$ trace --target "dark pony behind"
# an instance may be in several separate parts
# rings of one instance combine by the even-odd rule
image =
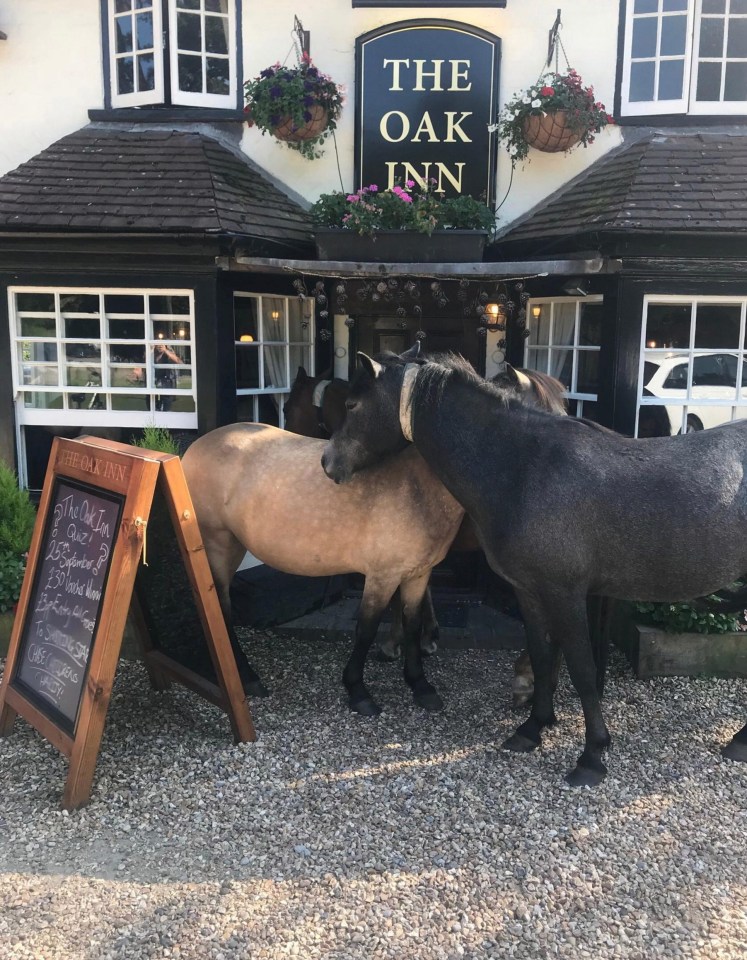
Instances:
[[[326,473],[338,483],[348,483],[355,473],[408,446],[407,437],[471,518],[492,569],[514,585],[524,620],[535,681],[531,715],[503,745],[510,750],[524,752],[539,746],[543,728],[555,723],[553,671],[556,649],[561,649],[582,704],[586,729],[585,747],[568,779],[573,785],[596,785],[607,774],[602,758],[611,741],[602,713],[589,635],[586,605],[589,595],[671,602],[706,596],[741,579],[747,571],[747,421],[739,421],[704,431],[672,437],[633,440],[586,421],[554,416],[519,403],[502,388],[482,381],[467,365],[455,358],[419,365],[413,353],[372,359],[361,354],[361,366],[351,386],[351,404],[345,423],[326,446],[322,461]],[[747,724],[723,751],[730,759],[747,760]]]

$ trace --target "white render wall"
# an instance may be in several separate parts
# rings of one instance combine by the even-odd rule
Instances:
[[[347,103],[336,134],[344,188],[353,187],[355,38],[384,24],[407,20],[431,18],[462,21],[496,34],[502,41],[500,103],[535,81],[544,65],[548,33],[558,9],[558,0],[508,0],[507,9],[447,8],[353,9],[350,0],[308,0],[303,4],[282,0],[267,4],[243,1],[244,77],[249,78],[276,61],[294,63],[291,30],[295,13],[311,35],[311,53],[316,65],[346,87]],[[0,42],[0,176],[22,163],[58,139],[88,124],[87,109],[103,107],[99,0],[0,0],[0,28],[9,38]],[[613,0],[574,0],[564,5],[561,35],[571,63],[611,112],[613,102],[617,51],[618,3]],[[499,212],[504,225],[575,176],[620,141],[620,132],[614,127],[601,134],[589,149],[578,148],[568,155],[530,152],[531,163],[516,167],[512,189]],[[290,185],[311,203],[321,193],[340,188],[333,141],[329,141],[323,159],[311,162],[254,128],[245,128],[242,145],[247,154],[278,180]],[[499,149],[497,196],[501,201],[509,184],[510,162],[506,151]]]

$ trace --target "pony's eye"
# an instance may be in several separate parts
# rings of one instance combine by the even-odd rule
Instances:
[[[359,405],[357,401],[347,400],[345,403],[346,410],[349,412],[354,411]]]

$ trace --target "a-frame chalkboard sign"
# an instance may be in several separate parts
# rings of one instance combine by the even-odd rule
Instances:
[[[236,742],[255,740],[252,719],[239,676],[179,458],[99,438],[85,437],[73,440],[54,439],[0,691],[0,736],[9,734],[18,713],[71,760],[62,806],[71,810],[88,802],[128,611],[131,606],[143,642],[145,663],[154,686],[164,688],[172,678],[186,684],[228,712]],[[134,590],[142,553],[147,552],[151,524],[157,522],[176,544],[171,577],[180,577],[190,590],[201,639],[209,654],[214,680],[205,679],[169,655],[147,631],[147,618]]]

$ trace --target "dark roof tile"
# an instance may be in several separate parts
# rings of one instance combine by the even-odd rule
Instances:
[[[237,233],[292,245],[310,243],[312,230],[309,215],[240,155],[205,134],[167,129],[159,130],[91,126],[60,140],[0,180],[0,228],[22,229],[67,226],[92,232],[143,231],[203,234]]]

